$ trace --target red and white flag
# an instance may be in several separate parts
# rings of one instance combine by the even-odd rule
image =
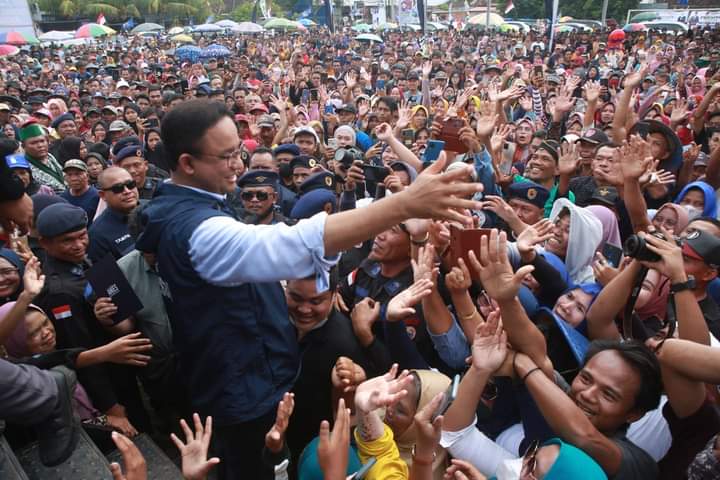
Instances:
[[[96,23],[100,25],[105,25],[106,23],[106,19],[103,13],[100,13],[97,18]]]
[[[72,317],[72,313],[70,305],[62,305],[52,309],[52,313],[56,320],[58,320]]]
[[[509,13],[509,12],[515,8],[512,0],[508,0],[507,4],[504,11],[505,14]]]

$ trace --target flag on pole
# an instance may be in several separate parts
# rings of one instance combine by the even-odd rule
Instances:
[[[106,23],[106,19],[104,15],[105,14],[101,12],[98,16],[96,22],[97,24],[101,25],[105,25]]]
[[[513,2],[513,0],[508,0],[505,8],[504,13],[507,14],[515,8]]]

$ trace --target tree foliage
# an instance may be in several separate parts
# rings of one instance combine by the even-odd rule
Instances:
[[[42,12],[67,18],[88,15],[94,16],[102,13],[110,20],[123,21],[131,17],[143,17],[147,15],[158,15],[168,18],[179,18],[194,17],[197,21],[202,21],[211,14],[217,15],[223,12],[225,5],[223,0],[174,0],[170,1],[156,0],[36,0],[37,5]]]
[[[562,0],[559,4],[559,14],[563,16],[570,16],[579,19],[593,19],[600,20],[602,12],[602,0]],[[545,18],[545,0],[514,0],[515,9],[509,13],[514,18]],[[627,10],[637,8],[640,0],[608,0],[608,7],[607,18],[615,18],[621,24],[623,24],[626,16]]]

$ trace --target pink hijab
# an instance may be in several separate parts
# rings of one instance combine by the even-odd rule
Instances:
[[[50,105],[57,105],[60,110],[60,115],[64,114],[64,113],[68,112],[68,108],[64,100],[56,98],[54,98],[47,101],[47,108],[51,113],[53,109],[49,109]],[[53,117],[53,120],[59,116],[59,115]]]
[[[601,252],[606,244],[610,244],[617,247],[622,248],[622,243],[619,231],[617,218],[612,210],[604,206],[598,205],[592,205],[584,208],[591,212],[601,222],[603,231],[601,240],[598,246],[597,251]]]
[[[671,209],[676,213],[677,219],[677,223],[672,234],[679,235],[681,231],[685,229],[685,228],[689,222],[689,218],[687,212],[684,208],[677,204],[673,203],[665,203],[656,211],[656,215],[662,210],[667,208]]]

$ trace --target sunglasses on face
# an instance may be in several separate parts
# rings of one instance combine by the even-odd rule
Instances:
[[[245,191],[241,193],[241,199],[245,201],[249,201],[256,197],[260,201],[266,201],[269,197],[269,193],[262,191],[250,192],[252,191]]]
[[[135,180],[129,180],[129,181],[122,183],[115,184],[107,188],[104,188],[103,191],[110,191],[115,194],[119,194],[123,193],[125,189],[132,190],[136,188],[137,185]]]

